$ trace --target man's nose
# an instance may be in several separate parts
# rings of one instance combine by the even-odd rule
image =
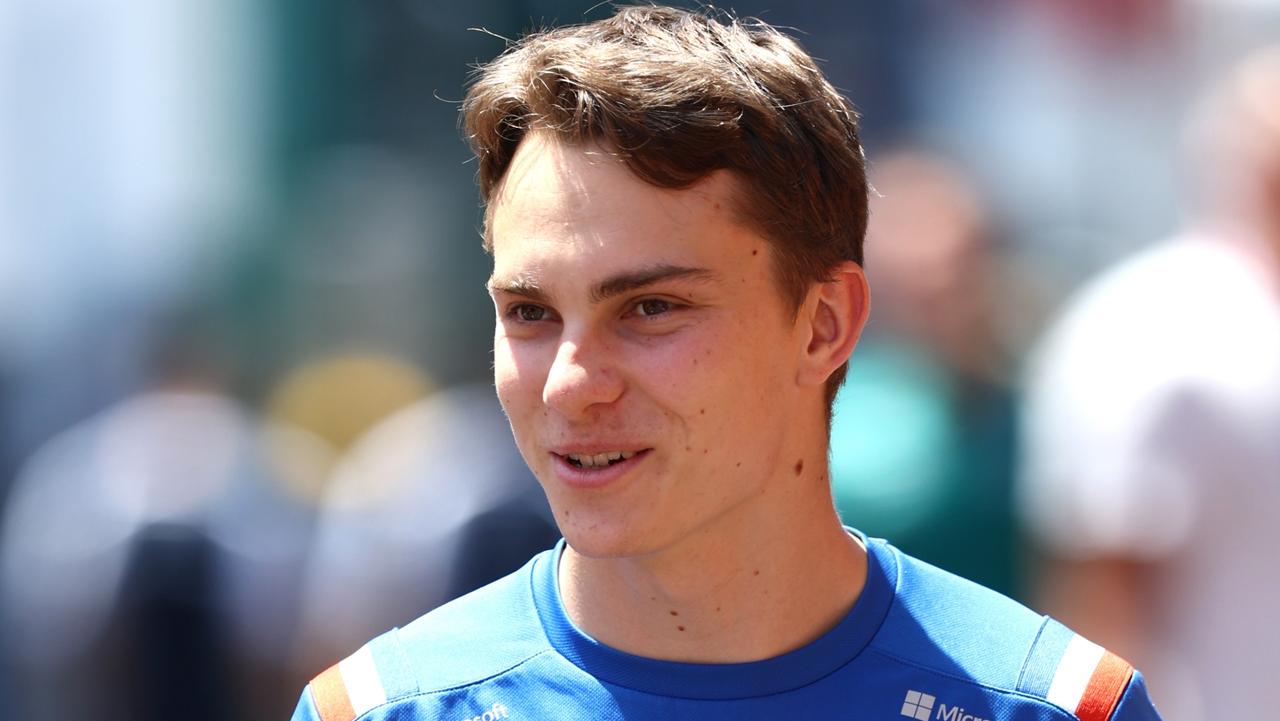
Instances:
[[[543,400],[546,405],[571,419],[581,417],[597,405],[612,403],[622,394],[623,382],[613,359],[613,351],[607,342],[584,334],[573,338],[562,338],[547,377],[543,393]]]

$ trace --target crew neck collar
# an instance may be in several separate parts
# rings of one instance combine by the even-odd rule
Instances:
[[[853,607],[832,629],[805,646],[769,659],[747,663],[703,664],[666,661],[637,656],[606,646],[578,629],[567,616],[559,589],[556,570],[565,544],[563,538],[551,552],[538,557],[533,567],[531,580],[535,606],[551,646],[569,661],[601,681],[635,690],[671,697],[698,699],[726,699],[756,697],[785,692],[814,682],[839,669],[861,653],[882,624],[893,598],[898,569],[892,550],[882,541],[871,539],[851,529],[867,550],[867,576],[862,592]]]

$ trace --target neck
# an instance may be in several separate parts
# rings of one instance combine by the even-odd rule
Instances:
[[[567,614],[580,629],[610,647],[643,657],[698,663],[734,663],[768,659],[807,644],[837,624],[855,604],[866,578],[866,555],[858,541],[845,532],[830,502],[825,466],[802,488],[775,485],[760,502],[726,515],[693,532],[675,546],[641,557],[588,558],[565,547],[558,574]]]

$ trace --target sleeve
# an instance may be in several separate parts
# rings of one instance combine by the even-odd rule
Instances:
[[[304,689],[292,716],[290,721],[321,721],[321,718],[317,710],[312,696],[310,683]]]
[[[1160,716],[1149,697],[1145,683],[1141,673],[1135,670],[1132,677],[1111,718],[1114,721],[1160,721]]]
[[[291,721],[353,721],[358,718],[370,721],[375,717],[382,718],[381,714],[374,710],[387,706],[392,702],[415,694],[418,690],[417,682],[399,641],[398,631],[394,629],[368,642],[354,653],[317,675],[305,688]]]
[[[1029,651],[1018,680],[1017,690],[1062,709],[1080,721],[1159,721],[1159,717],[1150,701],[1142,675],[1124,659],[1081,636],[1047,616]]]

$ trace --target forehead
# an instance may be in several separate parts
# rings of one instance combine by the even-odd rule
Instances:
[[[495,276],[508,272],[528,272],[530,264],[572,259],[596,263],[618,263],[645,254],[650,262],[684,263],[716,259],[738,245],[747,254],[762,247],[763,241],[738,220],[734,202],[738,190],[736,179],[727,172],[715,172],[687,189],[662,189],[640,179],[609,151],[599,145],[570,145],[541,132],[526,136],[492,199],[488,227],[495,263]]]

